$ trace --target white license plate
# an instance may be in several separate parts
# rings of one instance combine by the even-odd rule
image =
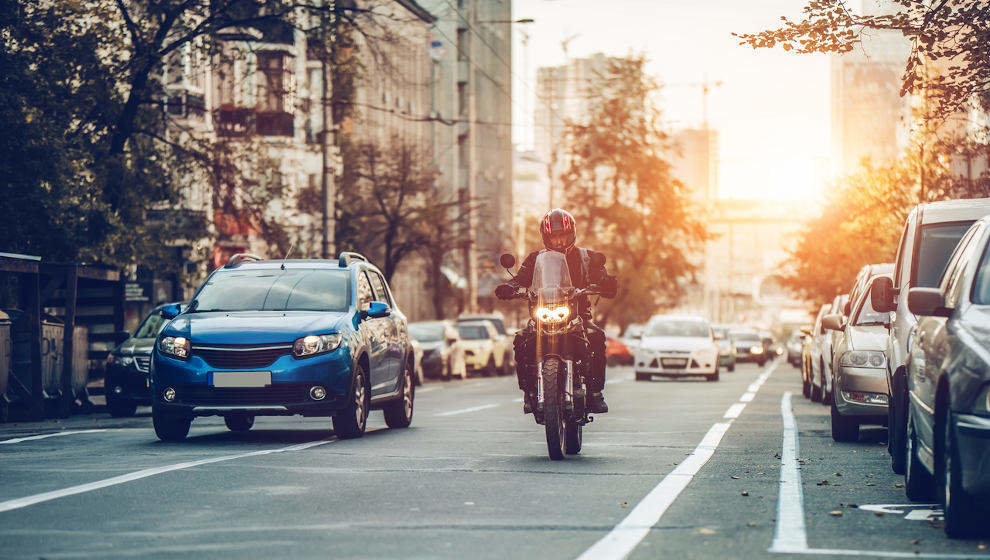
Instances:
[[[271,384],[271,372],[266,371],[264,372],[248,371],[250,372],[213,372],[213,387],[245,387],[250,388],[265,387]]]

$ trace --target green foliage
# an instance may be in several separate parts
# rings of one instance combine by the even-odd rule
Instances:
[[[589,90],[599,93],[592,99],[587,121],[567,123],[565,158],[567,166],[561,177],[568,209],[574,214],[578,225],[578,244],[603,252],[609,257],[608,269],[619,278],[619,296],[612,300],[603,300],[598,309],[600,321],[612,321],[624,327],[628,323],[644,320],[658,309],[674,305],[683,295],[682,282],[693,274],[697,266],[689,257],[689,252],[700,247],[709,235],[687,187],[671,175],[671,166],[665,156],[673,151],[662,127],[661,115],[650,103],[659,86],[643,72],[645,58],[614,59]]]

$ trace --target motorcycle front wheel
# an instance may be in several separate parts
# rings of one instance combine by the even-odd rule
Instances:
[[[563,398],[558,382],[559,377],[563,371],[563,364],[558,358],[549,357],[544,360],[542,371],[544,390],[544,422],[549,459],[554,460],[563,460],[566,450],[565,418],[565,412]]]

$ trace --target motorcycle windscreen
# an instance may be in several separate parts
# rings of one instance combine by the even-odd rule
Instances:
[[[531,287],[536,294],[538,305],[544,307],[549,306],[566,305],[568,294],[573,288],[567,262],[564,254],[556,251],[543,251],[537,257],[534,267],[534,273]]]

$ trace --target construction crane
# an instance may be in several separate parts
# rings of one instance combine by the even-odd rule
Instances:
[[[576,33],[566,37],[561,41],[561,45],[563,52],[565,60],[565,65],[568,60],[568,44],[575,39],[580,36],[580,33]]]
[[[702,96],[702,124],[704,129],[708,129],[708,96],[713,90],[725,84],[722,80],[709,81],[707,74],[705,74],[701,82],[687,82],[664,84],[668,87],[696,87],[701,88]]]

